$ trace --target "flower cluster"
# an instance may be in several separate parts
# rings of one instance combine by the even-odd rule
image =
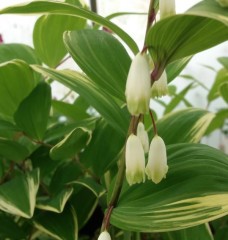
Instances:
[[[126,162],[126,177],[129,184],[130,185],[137,183],[145,182],[145,175],[155,183],[159,183],[162,179],[166,177],[166,174],[168,170],[166,151],[166,147],[164,142],[160,136],[155,135],[151,142],[149,147],[148,137],[147,132],[145,131],[143,123],[139,123],[137,131],[137,135],[131,134],[127,139],[125,156]],[[149,148],[148,161],[145,168],[145,153],[147,153]]]
[[[165,142],[156,133],[149,146],[149,139],[143,123],[139,122],[136,134],[132,134],[127,138],[125,155],[126,163],[126,177],[129,185],[146,181],[145,180],[145,175],[155,183],[159,183],[165,177],[168,170]],[[151,73],[149,61],[145,53],[143,52],[136,55],[131,64],[127,79],[125,92],[128,110],[132,115],[137,117],[141,114],[146,114],[149,110],[150,97],[160,97],[168,93],[167,80],[167,76],[165,70],[162,74],[159,80],[155,81],[151,88]],[[148,152],[148,161],[146,165],[145,156]]]

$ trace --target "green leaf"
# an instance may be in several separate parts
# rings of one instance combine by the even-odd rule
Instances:
[[[59,122],[55,124],[49,128],[48,129],[45,135],[45,141],[49,142],[52,141],[58,141],[71,131],[75,129],[75,128],[82,127],[87,129],[92,130],[95,128],[95,124],[97,120],[97,117],[91,117],[81,121],[77,121],[72,123],[66,122]]]
[[[76,185],[80,185],[85,187],[91,191],[97,198],[101,197],[106,191],[101,185],[96,182],[91,178],[87,178],[89,177],[81,179],[80,179],[76,181],[71,182],[70,184]]]
[[[191,56],[197,53],[205,50],[217,45],[227,40],[228,32],[228,28],[222,23],[216,20],[210,18],[210,13],[207,17],[190,15],[190,12],[186,14],[172,16],[158,22],[148,32],[146,40],[146,43],[151,53],[153,59],[159,68],[164,68],[168,64],[172,62],[186,57]]]
[[[228,81],[225,83],[221,84],[220,89],[219,87],[220,93],[220,94],[226,103],[228,103]]]
[[[53,172],[58,166],[58,163],[50,158],[49,154],[50,150],[50,147],[41,145],[41,146],[34,151],[29,157],[30,158],[32,162],[32,166],[35,168],[39,168],[40,172],[41,179]]]
[[[219,57],[218,59],[219,63],[223,65],[224,68],[228,69],[228,57]]]
[[[63,212],[65,205],[70,197],[73,191],[73,188],[67,188],[69,189],[64,189],[60,192],[54,196],[50,198],[47,197],[39,198],[37,200],[36,208],[42,209],[42,210],[54,212],[59,213]]]
[[[219,92],[221,85],[228,82],[228,70],[224,68],[222,69],[218,72],[215,80],[211,88],[210,89],[210,90],[207,97],[209,102],[210,102],[214,100],[220,96],[220,92]]]
[[[92,135],[92,138],[90,143],[82,153],[80,156],[80,158],[84,165],[88,167],[88,168],[92,168],[93,172],[98,176],[101,176],[118,160],[119,154],[124,145],[125,139],[126,138],[121,135],[113,128],[109,125],[103,120],[101,119],[98,123]],[[94,161],[94,156],[96,156],[96,161]]]
[[[215,21],[219,21],[226,25],[228,25],[228,15],[227,8],[221,7],[217,1],[212,0],[208,0],[206,1],[202,1],[197,4],[191,8],[187,11],[187,14],[192,14],[194,15],[207,17],[217,20]]]
[[[75,61],[91,80],[108,93],[118,98],[123,101],[125,101],[125,94],[124,94],[127,76],[131,61],[126,51],[119,41],[110,34],[103,31],[86,29],[86,30],[67,32],[64,35],[64,40],[67,49],[72,56]]]
[[[22,14],[41,13],[52,13],[56,14],[67,15],[83,18],[85,18],[107,27],[108,28],[118,35],[129,47],[135,54],[139,51],[137,46],[133,39],[124,31],[116,25],[110,21],[103,17],[83,8],[60,2],[35,1],[32,2],[27,4],[14,6],[5,8],[5,9],[0,10],[0,14],[7,14],[11,13],[18,14],[24,13]]]
[[[33,41],[35,49],[38,55],[42,61],[50,67],[54,68],[58,65],[65,55],[66,55],[67,51],[64,46],[63,41],[63,35],[64,31],[67,31],[81,29],[85,26],[86,22],[84,19],[74,17],[70,16],[53,14],[47,14],[49,15],[44,15],[39,18],[36,22],[33,32]],[[52,27],[57,26],[59,27]],[[55,50],[58,49],[58,51]]]
[[[33,48],[24,44],[12,43],[8,44],[0,44],[0,63],[1,63],[13,60],[18,59],[22,60],[29,64],[41,64],[41,62],[38,58]]]
[[[14,219],[9,216],[8,216],[5,214],[0,213],[0,223],[1,221],[0,228],[0,238],[3,239],[26,239],[26,236],[21,227],[16,223],[15,223]]]
[[[24,98],[28,96],[38,83],[34,78],[34,73],[25,62],[19,60],[16,60],[0,64],[0,86],[1,84],[0,93],[0,115],[3,120],[13,121],[13,115]]]
[[[176,78],[187,65],[190,61],[192,59],[191,55],[190,57],[187,57],[173,62],[167,65],[169,66],[166,67],[167,79],[168,83],[169,83]]]
[[[98,203],[98,198],[91,189],[86,186],[83,187],[79,186],[78,185],[79,188],[74,190],[75,192],[75,194],[73,194],[70,201],[72,205],[77,213],[78,221],[78,226],[80,230],[86,223],[89,220],[96,208]]]
[[[27,218],[31,218],[33,215],[35,207],[36,200],[36,196],[39,186],[39,170],[35,170],[25,175],[21,175],[14,178],[10,181],[0,186],[0,209],[8,213]]]
[[[215,116],[214,114],[204,110],[195,108],[187,108],[189,109],[179,110],[166,115],[157,122],[158,133],[164,140],[167,145],[170,144],[187,142],[198,143],[202,137]]]
[[[83,174],[81,169],[80,165],[75,162],[71,162],[73,161],[62,164],[58,167],[54,173],[52,179],[51,178],[50,189],[51,193],[55,194],[55,195],[59,192],[64,188],[66,187],[66,185],[72,182],[77,180],[79,176]]]
[[[47,234],[53,238],[54,239],[61,240],[65,239],[70,240],[78,240],[78,227],[77,218],[76,214],[74,210],[71,206],[66,206],[63,212],[61,213],[44,212],[38,216],[37,217],[34,222],[35,227],[41,231],[42,232]]]
[[[106,119],[108,123],[114,127],[118,132],[125,136],[128,126],[129,118],[129,114],[121,110],[120,108],[111,96],[101,89],[85,76],[77,72],[69,70],[57,70],[49,69],[38,66],[32,66],[33,69],[49,77],[54,79],[68,87],[78,93],[92,106]]]
[[[155,184],[149,180],[142,184],[136,184],[131,187],[126,186],[120,197],[118,204],[113,210],[111,217],[111,224],[119,228],[130,231],[149,232],[160,232],[181,229],[201,224],[228,214],[228,207],[227,203],[228,199],[228,156],[221,152],[205,145],[195,144],[177,144],[168,147],[167,151],[169,170],[165,179],[160,184]]]
[[[52,100],[52,106],[55,112],[61,113],[63,115],[71,119],[71,120],[78,121],[82,120],[89,117],[89,115],[90,114],[86,113],[86,109],[84,109],[79,105],[74,104],[70,104],[65,102],[54,100]]]
[[[49,85],[44,82],[40,82],[36,87],[21,103],[15,113],[14,118],[17,125],[19,127],[28,135],[33,138],[40,140],[42,140],[46,130],[48,121],[51,103],[51,89]]]
[[[13,123],[0,119],[0,137],[8,138],[9,139],[13,139],[14,136],[15,138],[16,133],[20,131],[21,130],[17,128]]]
[[[223,126],[225,122],[225,121],[228,117],[228,109],[222,109],[218,111],[208,127],[207,132],[206,130],[206,134],[210,134],[212,132],[217,129],[221,129]]]
[[[177,107],[180,102],[185,100],[185,97],[189,90],[191,90],[193,86],[192,82],[191,84],[190,84],[186,87],[179,93],[175,95],[175,96],[166,107],[164,113],[165,114],[169,113],[170,112],[176,107]]]
[[[55,160],[65,160],[73,157],[81,151],[89,142],[91,138],[91,131],[88,130],[84,128],[76,128],[70,133],[60,142],[51,149],[50,154],[51,158]]]
[[[2,138],[0,138],[0,156],[7,159],[12,161],[19,162],[23,160],[25,160],[26,157],[28,157],[29,153],[28,149],[26,147],[19,143],[15,141],[10,140]]]
[[[177,231],[175,231],[164,233],[161,234],[163,238],[163,240],[202,240],[212,240],[214,239],[209,226],[208,224],[204,224],[194,227],[185,229]]]

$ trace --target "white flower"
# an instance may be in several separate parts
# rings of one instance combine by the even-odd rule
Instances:
[[[149,140],[147,132],[145,130],[144,124],[141,122],[140,121],[137,127],[137,135],[139,139],[140,139],[145,153],[148,153],[149,149]]]
[[[141,142],[139,138],[135,135],[131,134],[128,138],[126,145],[125,159],[126,161],[126,177],[129,184],[130,185],[137,183],[140,183],[145,181],[145,159],[143,147]]]
[[[127,104],[128,109],[131,114],[137,116],[140,114],[144,114],[149,111],[150,91],[150,71],[148,59],[144,53],[138,53],[133,60],[131,64],[127,79],[125,92]]]
[[[216,0],[220,5],[220,6],[224,7],[228,7],[228,0]]]
[[[99,235],[98,240],[111,240],[111,236],[110,235],[107,231],[104,231]]]
[[[151,142],[149,151],[148,162],[145,171],[148,177],[148,179],[152,179],[153,182],[157,184],[158,183],[164,178],[166,177],[166,174],[168,170],[167,159],[166,151],[166,147],[164,142],[162,138],[157,135],[155,135]]]
[[[164,19],[163,18],[171,16],[176,14],[175,5],[175,0],[159,0],[160,17],[160,19]]]
[[[154,82],[151,88],[151,97],[160,97],[164,96],[168,94],[168,88],[167,79],[167,75],[165,71],[164,70],[161,76],[158,80]]]

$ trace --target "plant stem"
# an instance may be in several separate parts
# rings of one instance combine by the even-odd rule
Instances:
[[[150,109],[149,113],[150,111],[150,114],[153,126],[154,134],[155,135],[157,135],[157,129],[154,117],[152,112]]]
[[[108,229],[110,224],[110,219],[113,208],[115,208],[116,205],[118,201],[121,191],[125,174],[125,146],[122,151],[121,156],[119,162],[118,171],[115,184],[114,187],[108,206],[108,208],[105,214],[102,225],[101,230],[101,232]],[[127,137],[132,133],[136,132],[137,124],[136,124],[139,120],[140,116],[138,117],[132,116],[129,126]]]
[[[150,3],[148,13],[147,24],[146,28],[146,32],[145,36],[144,45],[142,51],[142,53],[146,51],[147,49],[146,43],[146,39],[147,33],[149,29],[153,23],[156,17],[156,12],[154,6],[154,0],[150,0]]]

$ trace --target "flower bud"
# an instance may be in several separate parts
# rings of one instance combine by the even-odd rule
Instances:
[[[161,76],[158,80],[154,82],[151,88],[151,97],[160,97],[164,96],[168,94],[168,88],[167,79],[167,75],[165,71],[164,70]]]
[[[126,177],[129,184],[130,185],[137,183],[140,183],[145,181],[145,159],[143,147],[141,142],[139,138],[135,135],[131,134],[128,138],[126,145],[125,159],[126,161]]]
[[[138,53],[133,60],[131,64],[127,79],[125,92],[127,104],[128,109],[131,114],[137,116],[140,114],[144,114],[148,112],[149,108],[150,94],[150,71],[148,59],[144,53]]]
[[[220,5],[220,6],[224,7],[228,7],[228,0],[216,0]]]
[[[141,142],[145,153],[148,153],[149,149],[149,140],[147,132],[145,130],[144,124],[141,122],[140,121],[137,127],[137,136],[140,140]]]
[[[107,231],[104,231],[99,235],[98,240],[111,240],[111,236],[110,235]]]
[[[176,14],[175,4],[175,0],[159,0],[160,17],[160,19],[162,19]]]
[[[162,138],[157,135],[155,135],[151,142],[149,151],[148,162],[145,171],[148,177],[148,179],[152,179],[153,182],[157,184],[158,183],[164,178],[166,177],[166,173],[168,172],[167,158],[166,151],[166,147],[164,142]]]

